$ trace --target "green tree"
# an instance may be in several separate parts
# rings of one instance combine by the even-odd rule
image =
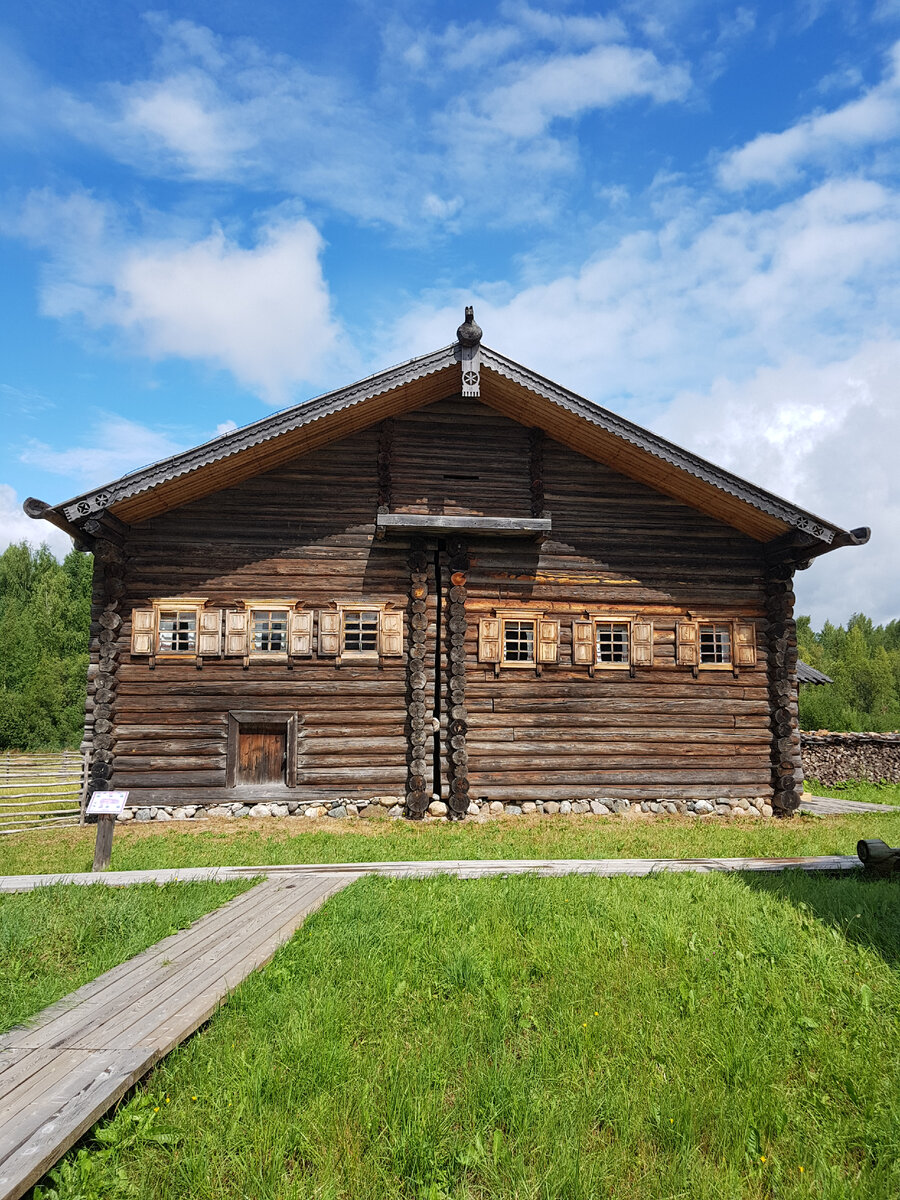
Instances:
[[[72,550],[60,564],[45,545],[35,550],[25,542],[9,546],[0,557],[0,747],[25,750],[77,747],[81,738],[87,675],[92,559]]]

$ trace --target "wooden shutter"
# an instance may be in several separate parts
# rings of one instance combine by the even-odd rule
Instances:
[[[636,620],[631,623],[631,662],[636,666],[653,666],[653,626],[651,621]]]
[[[222,612],[218,608],[208,610],[200,610],[198,614],[198,654],[202,656],[217,656],[221,654],[221,626]]]
[[[292,612],[289,615],[289,645],[291,657],[310,657],[312,653],[313,613],[309,611]]]
[[[152,655],[154,651],[154,638],[156,626],[155,611],[151,609],[135,609],[132,612],[131,653],[135,655]]]
[[[538,663],[557,663],[559,655],[559,638],[560,624],[557,619],[538,620]]]
[[[677,665],[698,666],[699,660],[698,623],[691,621],[679,621],[676,626],[677,634]]]
[[[756,666],[757,659],[756,636],[756,625],[751,622],[734,622],[734,666]]]
[[[573,664],[578,665],[593,665],[595,658],[595,628],[593,622],[587,621],[573,621],[572,630],[572,646]]]
[[[497,618],[481,618],[479,622],[479,645],[478,656],[480,662],[499,663],[501,659],[501,621]]]
[[[387,657],[395,657],[402,656],[403,650],[403,611],[382,611],[380,621],[380,655]]]
[[[250,614],[249,610],[227,610],[225,617],[225,654],[245,657],[249,655],[249,634]]]
[[[341,615],[340,611],[320,610],[319,619],[318,655],[323,656],[339,656],[341,648]]]

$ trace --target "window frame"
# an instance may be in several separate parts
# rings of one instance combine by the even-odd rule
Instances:
[[[735,622],[731,619],[708,619],[702,620],[697,617],[697,666],[699,670],[722,670],[732,672],[735,668],[735,632],[734,628]],[[702,655],[702,632],[705,627],[712,628],[715,637],[716,627],[727,628],[729,641],[729,659],[725,661],[704,661]]]
[[[340,643],[339,657],[341,661],[356,662],[377,662],[381,656],[381,619],[385,604],[361,604],[348,604],[339,606],[341,616]],[[361,649],[355,650],[346,647],[347,629],[347,614],[360,614],[360,625],[359,634],[361,639],[363,633],[362,620],[363,613],[374,615],[375,648],[370,650]]]
[[[542,609],[517,609],[493,608],[493,618],[500,622],[500,656],[495,665],[497,669],[519,669],[534,670],[542,666],[539,657],[540,622],[546,619],[546,611]],[[506,639],[506,628],[508,622],[529,622],[532,626],[532,658],[528,660],[511,660],[507,658]]]
[[[592,613],[590,618],[594,633],[594,668],[601,670],[623,670],[630,671],[632,666],[632,628],[635,618],[630,615],[626,616]],[[627,652],[627,659],[623,662],[617,662],[600,659],[599,654],[598,633],[600,624],[607,625],[624,625],[627,630],[626,648]]]
[[[248,614],[247,648],[249,659],[257,661],[284,662],[289,658],[291,614],[296,608],[297,601],[280,597],[243,600],[243,608]],[[285,613],[284,646],[283,650],[259,650],[254,648],[254,615],[257,611],[270,612],[278,611]]]
[[[200,613],[204,608],[208,597],[198,597],[182,596],[157,598],[151,601],[154,615],[153,626],[153,649],[151,657],[157,660],[183,661],[200,657]],[[192,648],[183,650],[163,649],[161,645],[161,627],[162,613],[172,611],[178,613],[194,613],[194,635]]]

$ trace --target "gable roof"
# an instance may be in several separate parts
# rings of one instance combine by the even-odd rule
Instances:
[[[760,488],[555,383],[479,343],[481,331],[475,326],[476,342],[460,341],[230,432],[54,506],[26,500],[26,511],[77,533],[87,519],[107,512],[126,523],[139,522],[274,468],[294,458],[388,418],[459,394],[478,395],[482,402],[521,424],[537,428],[573,449],[728,524],[762,542],[780,541],[806,559],[841,545],[858,544],[868,539],[867,528],[848,532]]]

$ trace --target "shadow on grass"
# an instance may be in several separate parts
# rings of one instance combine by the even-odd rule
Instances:
[[[769,893],[792,903],[832,926],[850,941],[873,949],[891,966],[900,968],[900,878],[882,879],[870,877],[861,870],[857,873],[835,877],[809,874],[801,871],[789,871],[777,875],[749,874],[743,878],[749,888]]]

